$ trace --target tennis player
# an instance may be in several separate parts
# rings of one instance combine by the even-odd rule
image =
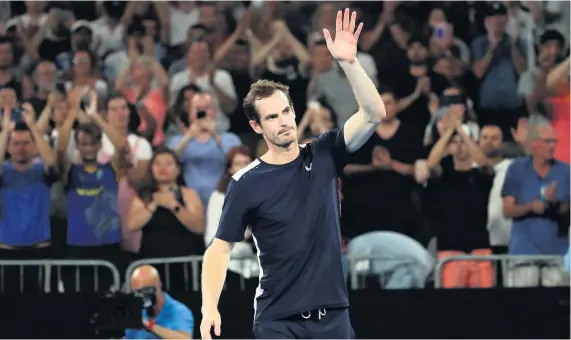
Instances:
[[[201,333],[202,339],[211,339],[211,328],[218,337],[221,333],[221,317],[217,309],[218,302],[223,286],[233,244],[243,240],[248,225],[252,232],[260,264],[260,282],[255,298],[253,336],[260,339],[325,338],[349,339],[354,337],[348,311],[348,295],[342,265],[339,217],[338,177],[346,163],[348,154],[356,151],[368,140],[385,114],[384,105],[373,83],[357,60],[357,43],[363,24],[356,25],[356,13],[346,9],[344,13],[337,12],[335,40],[327,29],[323,30],[328,49],[346,75],[359,105],[359,110],[342,127],[326,132],[306,145],[298,145],[294,108],[286,86],[262,79],[252,85],[243,105],[245,113],[254,131],[262,135],[268,146],[268,152],[234,175],[228,187],[217,234],[204,256],[202,283],[202,314]]]

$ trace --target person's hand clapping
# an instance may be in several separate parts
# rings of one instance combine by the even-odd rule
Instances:
[[[553,203],[557,200],[556,194],[557,186],[555,181],[545,188],[543,195],[544,199],[548,202]]]
[[[29,127],[35,126],[34,125],[36,120],[35,117],[35,111],[30,103],[24,103],[22,106],[22,118],[25,124]]]
[[[217,133],[216,130],[216,125],[215,120],[209,117],[205,117],[199,121],[200,126],[203,132],[207,132],[210,136],[215,137]]]
[[[523,117],[519,119],[518,120],[516,128],[516,129],[511,128],[510,130],[513,138],[518,144],[523,145],[524,145],[528,137],[529,131],[528,123],[528,119],[524,117]]]
[[[338,61],[352,63],[356,60],[357,52],[357,44],[359,36],[363,27],[363,23],[360,23],[356,29],[356,19],[357,13],[353,12],[351,15],[349,8],[345,8],[344,15],[342,11],[338,11],[336,21],[336,26],[335,39],[333,39],[328,29],[324,28],[323,32],[326,44],[332,56]]]
[[[545,204],[539,200],[536,200],[531,203],[530,208],[531,212],[532,212],[536,214],[543,214],[545,210]]]
[[[376,146],[373,150],[372,159],[372,163],[375,168],[385,170],[390,170],[391,168],[391,162],[392,160],[389,151],[385,148],[381,146]]]
[[[200,122],[197,120],[191,122],[190,126],[186,129],[185,134],[187,136],[190,138],[195,138],[200,134],[201,130]]]
[[[92,116],[98,115],[98,105],[97,101],[98,101],[97,95],[94,90],[90,90],[89,93],[89,101],[90,99],[89,105],[86,109],[86,114],[90,117],[94,117]]]
[[[154,202],[159,206],[165,207],[165,208],[169,209],[173,209],[177,204],[177,202],[173,193],[169,191],[160,191],[153,194],[153,202]]]
[[[9,132],[12,131],[15,125],[15,123],[11,118],[11,108],[4,108],[2,112],[2,129],[8,129],[5,131]]]
[[[429,78],[425,76],[423,77],[418,77],[414,93],[418,94],[419,95],[425,93],[429,93],[430,91],[430,78]]]

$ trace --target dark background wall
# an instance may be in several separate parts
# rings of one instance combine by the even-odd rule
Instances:
[[[364,289],[350,292],[352,323],[358,338],[527,338],[532,339],[569,338],[569,290],[565,288],[541,289],[452,290],[426,290],[384,291]],[[0,338],[96,338],[90,321],[97,308],[100,297],[96,295],[82,294],[14,295],[0,295]],[[223,338],[251,338],[253,291],[224,293],[220,303]],[[195,338],[199,338],[200,310],[200,293],[186,293],[173,296],[188,305],[195,315]]]

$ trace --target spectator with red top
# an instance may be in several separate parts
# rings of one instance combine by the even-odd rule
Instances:
[[[150,117],[141,117],[141,125],[137,131],[144,131],[148,126],[152,124],[154,134],[152,135],[150,139],[153,146],[161,145],[164,141],[164,134],[163,127],[165,119],[169,92],[168,91],[168,75],[159,62],[149,56],[140,56],[133,51],[130,63],[118,77],[115,83],[115,89],[123,94],[128,101],[145,110],[150,114]]]
[[[552,110],[552,124],[559,142],[556,146],[554,157],[559,160],[568,163],[570,162],[570,102],[569,98],[570,88],[569,84],[570,64],[569,56],[564,61],[551,70],[547,77],[547,89],[552,96],[549,99]]]

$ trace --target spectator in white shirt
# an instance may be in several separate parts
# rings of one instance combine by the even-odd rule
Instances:
[[[504,183],[506,173],[509,166],[513,160],[504,158],[502,151],[503,138],[501,129],[497,126],[493,125],[487,125],[482,127],[480,134],[479,145],[486,157],[485,165],[493,167],[495,175],[490,193],[488,205],[488,221],[487,226],[489,233],[492,250],[495,254],[505,254],[507,251],[511,230],[511,219],[507,219],[503,216],[501,191]]]
[[[170,24],[170,45],[175,46],[183,44],[187,37],[187,32],[189,28],[198,22],[199,16],[199,11],[194,1],[179,1],[172,3],[169,8]]]
[[[216,111],[216,127],[218,132],[224,132],[228,130],[230,126],[228,115],[232,113],[237,103],[237,96],[231,76],[227,71],[215,68],[209,61],[211,57],[209,52],[208,45],[204,40],[200,39],[190,43],[186,55],[187,68],[184,70],[175,74],[171,81],[170,87],[171,93],[171,98],[175,98],[180,90],[185,86],[191,84],[195,84],[205,91],[211,94],[213,101],[213,105]]]

